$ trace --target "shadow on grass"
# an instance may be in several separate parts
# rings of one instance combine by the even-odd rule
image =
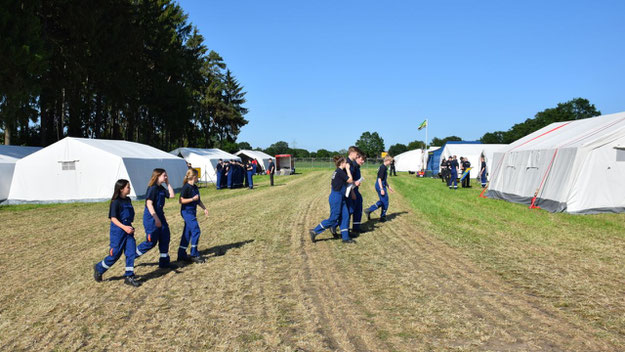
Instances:
[[[250,239],[250,240],[243,241],[212,247],[208,249],[201,251],[200,250],[200,255],[203,256],[207,257],[211,254],[213,254],[213,256],[221,256],[225,255],[228,250],[242,247],[243,246],[254,241],[254,239]]]
[[[201,251],[200,250],[200,255],[206,258],[212,253],[212,257],[221,256],[225,255],[228,250],[241,247],[255,240],[252,239],[248,240],[217,246]],[[178,274],[183,272],[178,270],[194,263],[186,262],[176,261],[177,269],[159,268],[149,273],[140,276],[140,282],[146,282],[153,279],[161,277],[173,271]],[[158,266],[159,262],[154,262],[152,263],[141,263],[135,266],[137,267],[144,266],[148,267],[153,266]],[[123,280],[125,276],[116,276],[108,279],[108,281],[114,281]]]

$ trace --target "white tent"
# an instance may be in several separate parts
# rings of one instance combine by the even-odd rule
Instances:
[[[132,142],[117,140],[101,140],[67,137],[16,162],[14,177],[8,199],[9,204],[29,202],[44,203],[52,202],[97,201],[111,199],[115,182],[119,179],[129,179],[132,189],[130,195],[131,199],[144,198],[150,176],[154,168],[162,168],[167,171],[170,182],[174,188],[181,188],[184,175],[187,169],[184,160],[150,146]]]
[[[12,181],[15,165],[18,160],[36,151],[41,149],[41,147],[30,147],[6,145],[0,145],[0,201],[4,201],[8,198],[10,187]]]
[[[396,171],[405,172],[414,172],[421,171],[423,168],[424,156],[423,149],[415,149],[399,154],[394,157],[395,161],[395,165]],[[425,161],[427,164],[427,155]]]
[[[192,167],[200,169],[200,181],[211,183],[216,183],[216,173],[215,169],[219,159],[225,160],[234,160],[241,161],[241,158],[237,156],[216,148],[211,149],[191,148],[181,147],[183,148],[178,148],[170,152],[172,154],[183,157],[185,161],[191,163]]]
[[[460,157],[464,157],[468,159],[471,164],[471,177],[473,178],[477,177],[481,163],[480,158],[484,149],[487,149],[501,147],[501,145],[497,144],[479,144],[475,143],[471,144],[455,144],[447,143],[444,148],[441,154],[441,162],[443,157],[446,159],[450,156],[456,155],[460,166]]]
[[[482,146],[483,148],[481,154],[484,156],[486,164],[487,179],[489,180],[492,169],[492,165],[494,153],[505,150],[509,146],[506,144],[483,144]],[[477,162],[479,163],[475,165],[471,164],[473,165],[475,171],[472,176],[478,177],[481,166],[481,162]]]
[[[269,166],[269,159],[272,159],[273,157],[261,151],[247,150],[241,150],[234,154],[239,157],[243,156],[245,159],[245,157],[249,159],[255,159],[262,168],[263,172],[267,170]]]
[[[622,179],[625,174],[625,112],[574,121],[554,123],[514,142],[502,152],[494,153],[493,170],[488,193],[488,197],[529,204],[536,193],[536,205],[553,212],[586,213],[611,212],[625,212],[625,184]]]

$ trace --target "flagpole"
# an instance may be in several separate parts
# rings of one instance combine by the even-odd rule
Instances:
[[[427,145],[428,147],[428,134],[429,122],[427,118],[426,120],[426,133],[425,144],[425,148],[423,160],[423,164],[424,178],[425,176],[425,171],[427,167],[426,162],[426,161],[428,150]]]

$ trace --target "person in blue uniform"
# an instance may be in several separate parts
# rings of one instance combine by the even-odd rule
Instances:
[[[336,155],[334,161],[337,168],[332,175],[331,186],[331,192],[329,197],[330,211],[330,215],[328,219],[322,221],[318,226],[313,229],[309,230],[310,237],[313,243],[317,236],[327,229],[334,227],[339,223],[339,219],[341,219],[340,226],[340,230],[343,243],[356,243],[349,237],[349,212],[345,200],[346,185],[354,182],[345,157]]]
[[[469,168],[471,167],[471,163],[469,162],[468,158],[461,158],[462,176],[466,171],[467,175],[464,178],[461,183],[463,188],[470,188],[470,172]]]
[[[226,172],[227,184],[227,188],[230,189],[233,187],[233,182],[234,166],[234,162],[232,161],[228,161],[226,165]]]
[[[457,186],[458,172],[459,164],[456,156],[455,155],[451,158],[450,167],[450,174],[451,180],[450,178],[449,188],[452,189],[452,183],[453,185],[453,189],[457,191]]]
[[[181,215],[184,221],[184,227],[178,252],[178,261],[200,263],[204,263],[205,259],[201,257],[198,248],[198,244],[201,232],[196,214],[198,206],[203,209],[205,216],[208,216],[208,211],[200,198],[199,190],[197,186],[198,176],[197,170],[188,170],[183,180],[183,186],[180,195],[179,202],[181,205]],[[189,244],[191,245],[190,256],[186,254]]]
[[[442,182],[446,183],[448,187],[449,186],[450,180],[450,175],[449,164],[451,160],[451,156],[449,161],[448,159],[442,158],[441,166],[440,164]]]
[[[165,170],[157,167],[153,171],[146,194],[145,208],[143,218],[143,223],[146,234],[146,240],[137,246],[136,254],[138,258],[154,247],[158,244],[160,253],[159,264],[159,268],[168,268],[173,269],[177,267],[170,262],[169,252],[170,234],[170,230],[163,210],[166,198],[173,198],[175,194],[173,188],[169,183],[167,174]]]
[[[487,179],[487,174],[485,158],[484,156],[481,156],[481,165],[479,175],[481,182],[482,188],[484,188],[486,187]]]
[[[135,213],[129,195],[131,190],[129,181],[124,179],[119,179],[114,186],[114,192],[111,200],[109,209],[110,229],[110,238],[109,255],[101,261],[94,265],[94,279],[98,282],[102,281],[102,275],[121,257],[122,251],[125,255],[126,259],[126,264],[124,278],[124,283],[136,287],[142,285],[135,279],[134,270],[134,263],[136,255],[136,244],[134,236],[135,230],[132,226]]]
[[[348,162],[353,179],[353,187],[348,197],[347,202],[349,212],[352,217],[352,228],[350,236],[353,238],[358,237],[361,232],[361,225],[363,206],[363,198],[359,191],[359,187],[362,181],[361,178],[360,166],[364,163],[365,159],[364,154],[358,147],[350,146],[348,150]]]
[[[389,205],[389,200],[388,191],[393,192],[395,191],[392,188],[387,182],[387,170],[393,159],[392,157],[387,155],[384,159],[383,164],[379,167],[375,184],[375,189],[378,194],[379,198],[378,202],[377,202],[364,211],[369,221],[371,213],[379,208],[382,208],[380,218],[381,223],[386,221],[386,215]]]
[[[269,158],[268,172],[270,179],[270,186],[272,186],[274,185],[274,181],[275,165],[272,158]]]
[[[221,159],[219,159],[215,169],[216,173],[216,189],[219,190],[222,188],[221,183],[223,167],[223,160]]]
[[[256,165],[251,161],[253,160],[249,160],[246,167],[247,171],[247,181],[249,189],[253,189],[253,175],[255,174],[256,170]]]

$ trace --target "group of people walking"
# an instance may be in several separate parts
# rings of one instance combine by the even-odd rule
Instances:
[[[253,176],[256,174],[262,173],[262,168],[260,167],[255,159],[250,159],[244,163],[237,160],[225,160],[219,159],[218,163],[216,166],[216,187],[218,190],[227,188],[228,189],[245,187],[250,189],[254,189],[253,182]],[[269,166],[267,170],[270,177],[270,185],[273,186],[273,178],[275,171],[275,164],[273,163],[273,159],[270,158]]]
[[[159,267],[173,269],[177,268],[176,264],[171,263],[169,254],[170,230],[164,212],[165,199],[175,197],[174,190],[169,182],[166,170],[157,167],[152,173],[146,193],[145,207],[143,217],[143,224],[147,239],[137,246],[134,235],[136,230],[132,225],[135,216],[135,212],[129,196],[131,190],[129,180],[121,179],[115,183],[113,195],[109,207],[110,229],[110,243],[108,255],[101,261],[94,265],[94,279],[99,282],[106,271],[124,254],[126,258],[125,276],[124,283],[136,287],[142,284],[135,278],[134,269],[135,259],[146,253],[158,244],[160,254],[159,261]],[[200,197],[197,185],[198,173],[196,169],[188,169],[183,180],[183,185],[179,199],[181,206],[180,212],[184,222],[184,227],[178,251],[177,258],[178,262],[202,263],[206,260],[201,257],[198,248],[198,244],[201,232],[196,214],[198,205],[208,217],[208,212]],[[190,254],[186,253],[190,246]]]
[[[461,157],[459,163],[456,155],[447,157],[449,159],[443,159],[440,166],[441,170],[441,180],[446,183],[449,188],[455,190],[458,188],[457,183],[459,177],[461,180],[461,188],[471,188],[470,182],[471,172],[471,164],[468,158]],[[480,160],[480,169],[478,174],[478,178],[481,182],[482,187],[486,187],[487,177],[485,157],[481,155]]]
[[[326,230],[330,231],[335,238],[341,238],[343,243],[351,244],[356,242],[352,239],[358,237],[362,231],[361,224],[363,209],[363,199],[359,189],[365,179],[361,176],[360,167],[367,161],[364,154],[358,147],[352,146],[348,148],[348,157],[335,155],[334,160],[336,168],[332,175],[330,184],[331,190],[329,197],[330,211],[330,216],[317,225],[314,229],[309,230],[311,241],[315,242],[317,236]],[[393,157],[387,156],[378,170],[377,176],[374,186],[380,200],[363,211],[369,221],[371,217],[371,213],[381,207],[380,221],[385,223],[389,202],[388,191],[394,192],[387,182],[388,168],[392,161]],[[352,227],[350,232],[349,226],[351,221]]]

